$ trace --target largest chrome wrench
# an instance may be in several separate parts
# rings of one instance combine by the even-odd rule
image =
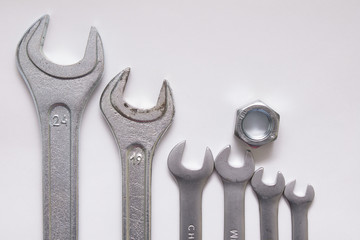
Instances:
[[[79,126],[83,110],[91,94],[101,79],[104,64],[103,51],[101,40],[95,28],[91,28],[85,54],[82,60],[75,64],[64,66],[51,63],[43,54],[42,49],[50,16],[46,15],[34,23],[24,35],[17,48],[17,60],[18,68],[30,91],[36,106],[41,127],[42,139],[43,171],[43,240],[77,240],[78,220],[78,138]]]
[[[131,69],[126,69],[115,77],[106,87],[101,97],[100,104],[101,109],[115,137],[119,147],[122,163],[123,220],[122,228],[123,240],[149,240],[151,237],[150,220],[151,194],[151,169],[154,152],[157,144],[172,122],[173,117],[175,113],[171,91],[166,81],[164,81],[156,106],[146,110],[134,108],[123,100],[123,92]]]

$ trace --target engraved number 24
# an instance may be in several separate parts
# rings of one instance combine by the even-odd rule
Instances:
[[[67,126],[68,119],[67,119],[66,115],[63,115],[62,119],[60,116],[59,118],[59,114],[58,116],[57,114],[53,116],[52,121],[52,126],[57,127],[61,126],[62,124],[66,126]]]

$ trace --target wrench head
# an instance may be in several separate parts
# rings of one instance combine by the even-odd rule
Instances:
[[[25,54],[39,70],[53,77],[61,79],[69,79],[78,78],[88,74],[93,71],[97,64],[101,62],[103,65],[103,49],[100,37],[95,27],[91,28],[85,53],[83,58],[77,63],[70,65],[58,65],[48,60],[43,52],[43,47],[49,22],[49,15],[45,15],[33,24],[25,34],[19,44],[18,49],[18,60],[26,56],[19,56]],[[20,52],[22,46],[26,47],[26,51]],[[21,61],[17,62],[21,64]]]
[[[160,118],[166,113],[170,116],[174,116],[174,106],[171,91],[166,80],[163,83],[158,99],[156,106],[150,109],[140,109],[136,108],[125,102],[123,97],[125,88],[127,83],[130,72],[130,68],[125,69],[125,70],[115,77],[116,82],[112,91],[110,98],[113,107],[121,114],[125,117],[133,121],[140,122],[151,122],[155,121]]]
[[[218,154],[218,155],[215,160],[215,168],[220,177],[221,177],[222,181],[228,182],[239,183],[247,183],[249,179],[253,176],[255,168],[255,166],[253,158],[251,151],[247,150],[244,157],[244,163],[242,167],[232,167],[229,163],[228,161],[231,149],[230,145],[226,147]]]
[[[69,106],[73,102],[81,100],[85,104],[92,92],[100,81],[103,72],[104,64],[104,60],[102,43],[99,35],[94,27],[91,28],[85,53],[83,59],[77,63],[70,65],[59,65],[52,62],[47,59],[43,52],[43,47],[50,16],[45,15],[33,24],[26,32],[18,45],[16,56],[18,69],[28,86],[38,107],[45,102],[58,103],[64,104]]]
[[[160,92],[156,106],[150,109],[138,109],[125,102],[123,98],[125,88],[130,72],[130,68],[127,68],[112,79],[103,92],[100,101],[100,107],[121,149],[133,144],[138,143],[150,151],[157,143],[172,123],[175,112],[174,104],[171,90],[167,81],[164,81]]]
[[[193,183],[198,182],[205,184],[207,180],[213,172],[214,166],[214,162],[212,153],[209,148],[206,149],[203,164],[201,168],[197,170],[192,170],[185,168],[181,161],[182,161],[182,158],[186,142],[184,141],[175,146],[171,151],[168,157],[168,167],[171,173],[178,183],[178,184],[184,182],[189,182]]]
[[[288,201],[290,205],[306,205],[310,206],[314,198],[315,194],[315,192],[313,186],[309,185],[307,187],[305,194],[305,196],[299,196],[294,193],[294,189],[296,184],[296,180],[294,180],[286,185],[284,192],[284,196],[287,201]]]
[[[276,183],[273,185],[268,185],[266,184],[262,181],[264,169],[260,167],[254,174],[251,180],[251,185],[258,198],[267,199],[279,197],[282,195],[285,187],[285,180],[283,174],[280,172],[277,173],[276,179]]]

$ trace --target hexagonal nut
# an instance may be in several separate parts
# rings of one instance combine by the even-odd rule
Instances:
[[[244,107],[237,110],[236,117],[235,131],[234,134],[244,142],[244,143],[253,148],[256,148],[276,140],[278,135],[279,125],[280,119],[280,115],[262,101],[258,100]]]

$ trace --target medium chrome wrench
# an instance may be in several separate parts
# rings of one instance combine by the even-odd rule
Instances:
[[[214,162],[212,154],[209,148],[206,149],[203,165],[200,170],[190,170],[184,167],[181,162],[185,145],[185,141],[176,145],[169,154],[168,161],[168,168],[178,184],[180,195],[180,240],[202,240],[202,197],[203,189],[214,168]]]
[[[233,167],[228,163],[231,148],[229,145],[219,153],[215,160],[215,168],[223,183],[224,191],[224,240],[233,239],[245,240],[245,192],[248,182],[254,174],[255,166],[251,151],[246,151],[244,159],[244,163],[242,167]]]
[[[291,210],[292,222],[292,240],[308,240],[308,210],[313,200],[315,195],[314,188],[309,184],[306,191],[305,196],[302,197],[295,195],[294,190],[296,182],[297,181],[293,181],[286,185],[284,193],[284,197],[288,202],[290,206]]]
[[[278,240],[278,210],[279,202],[284,190],[285,186],[285,180],[283,176],[279,171],[277,174],[276,183],[273,185],[267,185],[263,183],[262,178],[264,169],[260,167],[254,174],[251,181],[251,185],[253,189],[256,194],[259,201],[260,219],[260,230],[261,240]]]
[[[103,72],[104,62],[102,43],[100,37],[95,28],[91,28],[85,54],[82,60],[72,65],[64,66],[55,64],[46,59],[42,50],[50,16],[45,15],[33,24],[24,35],[17,48],[17,62],[18,68],[30,91],[36,106],[41,127],[42,139],[42,152],[43,158],[42,162],[43,194],[43,240],[77,240],[78,222],[78,134],[82,113],[93,91],[100,81]]]
[[[100,102],[100,106],[103,114],[109,125],[119,147],[122,164],[123,223],[122,235],[123,233],[123,240],[149,240],[151,237],[150,219],[151,221],[151,171],[153,156],[158,142],[170,126],[172,122],[175,112],[171,90],[166,80],[164,82],[156,106],[146,110],[134,108],[124,101],[123,94],[130,71],[129,67],[117,75],[107,86],[103,92]]]

